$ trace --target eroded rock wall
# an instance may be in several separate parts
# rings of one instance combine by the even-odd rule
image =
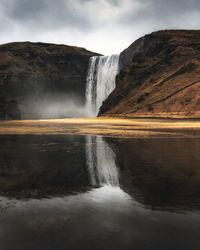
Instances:
[[[116,79],[116,88],[103,104],[98,115],[117,116],[157,116],[172,117],[174,116],[183,117],[187,116],[192,117],[200,117],[200,30],[166,30],[152,33],[141,38],[135,42],[120,54],[120,66],[121,70]]]
[[[85,101],[85,80],[89,57],[93,56],[97,54],[78,47],[40,43],[21,42],[19,43],[13,43],[2,45],[0,47],[0,119],[20,119],[57,118],[73,116],[76,112],[78,116],[83,110],[81,109]]]

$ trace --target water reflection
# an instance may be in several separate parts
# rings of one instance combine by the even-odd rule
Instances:
[[[86,191],[91,187],[91,183],[96,186],[101,185],[119,186],[135,200],[152,209],[175,210],[196,210],[200,209],[200,172],[199,168],[200,156],[200,140],[197,138],[139,138],[135,139],[127,138],[104,138],[99,136],[55,135],[36,136],[32,135],[0,135],[0,194],[5,196],[23,198],[54,196],[59,196],[74,192]]]
[[[106,141],[111,147],[115,149],[118,164],[120,168],[120,186],[135,199],[146,206],[152,209],[172,210],[176,211],[181,210],[200,210],[200,153],[200,142],[199,138],[158,138],[149,138],[143,139],[139,138],[135,139],[117,139],[107,138]]]
[[[85,136],[75,136],[71,135],[67,136],[54,135],[48,136],[43,135],[39,136],[29,135],[1,135],[0,140],[0,194],[13,197],[43,197],[49,195],[61,195],[65,194],[70,190],[82,189],[86,188],[90,185],[85,156]]]
[[[145,250],[154,249],[171,250],[180,249],[185,250],[192,249],[196,250],[200,249],[199,231],[200,227],[200,186],[199,155],[200,143],[199,139],[164,139],[160,138],[148,139],[105,138],[90,136],[27,136],[0,136],[0,190],[2,197],[0,197],[0,244],[2,250],[45,250],[60,250],[65,249],[74,250],[106,249],[112,250],[130,249]],[[87,191],[91,181],[94,185],[99,184],[104,186]],[[76,195],[69,195],[68,190],[76,191]],[[36,197],[41,199],[32,199]]]
[[[86,155],[88,168],[91,182],[94,185],[101,185],[118,186],[119,188],[119,182],[118,171],[116,165],[115,158],[115,154],[111,148],[106,143],[101,136],[94,136],[89,135],[87,136],[86,151]]]
[[[7,208],[0,212],[0,237],[1,249],[6,250],[36,250],[34,249],[42,250],[46,249],[50,250],[73,249],[83,250],[94,249],[100,250],[105,249],[113,250],[130,249],[144,250],[151,249],[173,250],[178,249],[186,250],[191,249],[198,250],[200,246],[199,235],[200,223],[200,214],[184,214],[170,213],[162,211],[150,210],[143,207],[120,189],[107,186],[81,194],[59,198],[45,199],[39,200],[33,199],[26,201],[12,200],[2,199],[0,203],[1,207]]]

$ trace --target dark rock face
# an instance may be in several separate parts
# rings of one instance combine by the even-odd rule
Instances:
[[[130,64],[132,61],[133,57],[141,53],[141,50],[145,51],[144,50],[144,41],[146,37],[143,37],[137,40],[121,53],[120,54],[119,64],[119,68],[122,69],[126,66]]]
[[[87,68],[89,57],[96,55],[98,55],[81,48],[69,46],[38,43],[22,42],[24,43],[13,43],[2,45],[0,47],[0,119],[17,119],[50,118],[74,116],[76,112],[80,112],[85,100],[85,81]]]
[[[200,101],[199,97],[200,89],[200,31],[188,30],[167,30],[152,33],[141,38],[132,44],[120,54],[120,72],[116,78],[116,83],[117,87],[103,104],[98,114],[103,115],[114,116],[118,115],[127,116],[182,116],[200,117]]]

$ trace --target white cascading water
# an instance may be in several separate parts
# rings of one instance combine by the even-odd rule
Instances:
[[[88,68],[86,79],[86,109],[89,116],[97,116],[100,108],[103,102],[115,88],[115,78],[118,72],[119,68],[119,55],[112,55],[110,56],[95,56],[90,58]]]
[[[118,172],[115,161],[115,154],[112,150],[103,139],[101,136],[96,136],[88,135],[87,138],[86,155],[87,163],[90,179],[92,185],[111,186],[119,187],[119,183]]]
[[[115,78],[118,72],[119,59],[119,55],[113,55],[109,56],[96,56],[90,58],[88,68],[86,80],[86,111],[89,116],[94,116],[98,115],[99,110],[103,102],[115,88]],[[111,148],[107,144],[102,137],[92,136],[88,135],[87,137],[86,152],[87,164],[91,182],[91,184],[95,185],[110,186],[114,186],[119,187],[119,182],[118,173],[115,162],[115,155]]]

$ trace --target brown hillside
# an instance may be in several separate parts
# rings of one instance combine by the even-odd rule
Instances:
[[[115,116],[174,116],[183,117],[187,116],[194,117],[200,117],[200,30],[168,30],[166,31],[159,31],[145,36],[134,42],[131,46],[121,53],[120,58],[120,64],[121,70],[116,79],[116,88],[104,103],[100,110],[100,115]]]
[[[97,54],[78,47],[71,46],[40,43],[21,42],[2,45],[0,47],[0,119],[23,119],[67,117],[69,115],[67,109],[73,100],[73,105],[81,106],[85,100],[85,80],[89,57],[93,56]],[[73,110],[74,114],[70,114],[70,116],[76,115]]]

